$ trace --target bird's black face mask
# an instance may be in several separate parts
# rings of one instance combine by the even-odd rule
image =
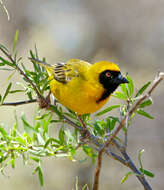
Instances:
[[[106,70],[101,73],[100,73],[99,77],[99,81],[103,86],[105,90],[103,95],[102,93],[102,97],[97,101],[100,102],[102,100],[106,99],[110,94],[114,92],[119,85],[123,83],[128,83],[128,81],[125,77],[124,78],[120,72],[116,71],[114,71]]]

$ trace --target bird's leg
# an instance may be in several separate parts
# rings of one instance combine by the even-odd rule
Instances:
[[[86,125],[81,117],[81,115],[78,115],[78,118],[81,123],[83,128],[84,128],[84,131],[82,135],[81,141],[85,141],[83,140],[86,139],[89,135],[90,137],[90,133],[89,130],[88,130]]]

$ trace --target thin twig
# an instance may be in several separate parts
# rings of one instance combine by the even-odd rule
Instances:
[[[5,102],[0,105],[4,106],[15,106],[27,104],[37,102],[37,99],[31,99],[33,100],[28,100],[16,102]]]

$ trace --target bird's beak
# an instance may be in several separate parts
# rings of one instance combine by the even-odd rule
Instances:
[[[125,83],[129,83],[129,81],[124,77],[123,77],[121,73],[119,74],[117,79],[120,84]]]

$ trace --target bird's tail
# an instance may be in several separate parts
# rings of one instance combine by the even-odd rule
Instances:
[[[40,65],[43,67],[45,67],[49,75],[49,76],[54,75],[54,66],[51,65],[45,62],[35,58],[29,58],[31,61]]]

